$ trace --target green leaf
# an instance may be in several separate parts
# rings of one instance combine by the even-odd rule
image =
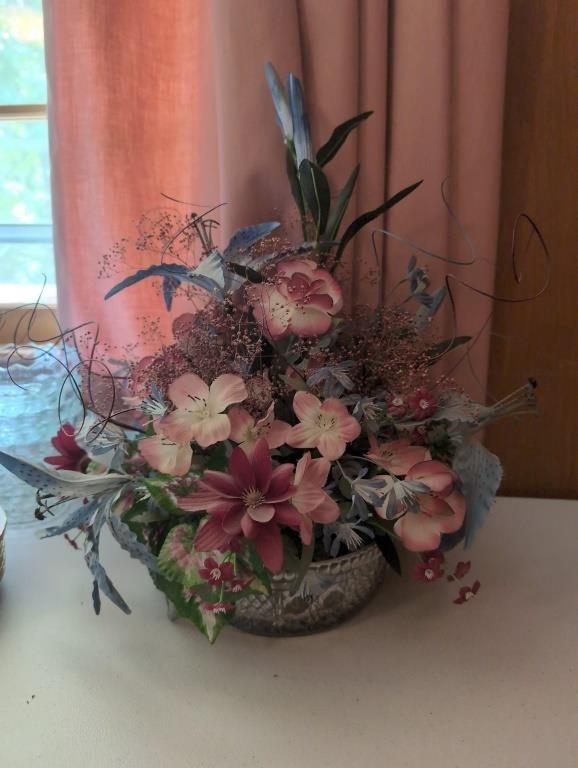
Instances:
[[[446,339],[434,345],[428,349],[426,353],[429,358],[431,358],[431,364],[433,364],[439,360],[449,352],[470,341],[473,338],[470,336],[457,336],[452,339]]]
[[[398,192],[377,208],[363,214],[353,221],[349,226],[340,242],[337,253],[337,257],[340,258],[346,246],[349,242],[362,228],[389,209],[393,207],[416,189],[422,184],[423,179]]]
[[[359,173],[360,165],[358,164],[351,174],[346,183],[338,195],[335,201],[328,219],[326,230],[323,234],[323,237],[330,241],[336,237],[344,215],[349,204]]]
[[[342,123],[336,127],[328,141],[321,147],[317,154],[317,162],[319,166],[324,166],[334,157],[346,140],[351,131],[373,114],[372,110],[360,114]]]
[[[330,186],[325,175],[318,166],[306,159],[301,162],[299,169],[299,179],[302,191],[308,208],[311,213],[315,225],[316,235],[316,240],[319,240],[326,227],[331,203]]]
[[[295,163],[294,156],[291,150],[287,147],[286,152],[286,170],[289,181],[292,194],[297,207],[301,216],[305,216],[305,205],[298,176],[298,172]]]
[[[180,515],[185,514],[178,507],[173,496],[166,488],[163,481],[158,482],[154,480],[143,478],[143,482],[152,499],[161,509],[169,514]]]
[[[399,575],[402,573],[400,560],[395,546],[390,535],[384,533],[375,535],[375,542],[388,565]]]
[[[296,572],[296,578],[291,590],[293,593],[298,590],[312,562],[315,549],[315,537],[313,534],[311,541],[308,545],[303,545],[301,556]]]

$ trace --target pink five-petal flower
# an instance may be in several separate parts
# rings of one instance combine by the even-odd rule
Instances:
[[[413,576],[414,580],[420,581],[428,583],[438,580],[444,575],[443,564],[443,557],[435,556],[431,556],[416,565],[413,572]]]
[[[475,581],[471,587],[467,586],[461,587],[459,591],[458,596],[453,602],[456,604],[462,604],[468,601],[474,597],[478,592],[481,585],[479,581]]]
[[[310,544],[312,537],[313,523],[317,522],[325,524],[333,522],[339,517],[339,508],[336,502],[323,490],[326,484],[331,465],[329,460],[322,458],[312,459],[311,454],[308,452],[299,459],[296,466],[294,484],[297,490],[290,501],[302,516],[300,531],[301,538],[304,544]]]
[[[395,394],[390,397],[387,406],[387,415],[393,418],[401,418],[406,415],[409,407],[407,402],[403,395],[399,394]]]
[[[440,545],[442,533],[453,533],[461,528],[465,514],[465,499],[461,493],[453,491],[443,499],[426,493],[417,493],[416,497],[419,503],[419,508],[417,512],[409,511],[401,517],[397,519],[394,525],[394,532],[400,537],[405,548],[411,551],[418,552],[437,549]]]
[[[370,450],[366,455],[369,459],[392,474],[398,476],[405,476],[413,466],[425,461],[429,456],[428,450],[423,446],[412,445],[408,439],[401,439],[383,443],[379,443],[373,434],[369,438]]]
[[[228,544],[237,537],[243,536],[253,541],[254,545],[266,568],[273,573],[280,572],[283,562],[283,547],[279,525],[287,525],[299,531],[302,516],[289,501],[296,491],[292,482],[294,469],[293,464],[282,464],[274,468],[265,439],[259,439],[248,456],[239,446],[234,449],[229,460],[228,473],[206,470],[198,483],[198,489],[192,496],[179,498],[179,506],[186,511],[206,511],[210,517],[199,529],[195,538],[195,549],[203,552],[218,549]]]
[[[138,448],[141,455],[151,467],[164,474],[177,475],[185,475],[191,467],[192,453],[190,443],[177,443],[166,436],[158,423],[154,425],[158,433],[153,436],[141,439],[138,443]]]
[[[271,403],[265,416],[257,421],[245,408],[235,406],[228,411],[231,427],[229,438],[247,452],[251,451],[258,438],[264,438],[267,442],[269,448],[274,449],[284,444],[291,428],[286,422],[274,419],[274,403]]]
[[[177,409],[160,420],[164,435],[177,443],[186,443],[195,440],[203,449],[229,437],[231,427],[229,418],[224,412],[228,406],[243,401],[247,396],[247,390],[241,377],[231,374],[224,374],[216,378],[209,387],[200,377],[193,373],[187,373],[177,378],[169,387],[168,396]]]
[[[303,337],[317,337],[328,331],[332,322],[331,318],[343,308],[343,300],[340,286],[328,271],[322,269],[311,259],[291,259],[278,264],[272,280],[251,286],[248,295],[255,319],[269,338],[276,340],[291,334]]]
[[[322,403],[317,397],[310,393],[299,391],[294,396],[293,409],[301,423],[292,428],[287,439],[287,445],[298,448],[317,448],[324,457],[330,460],[334,460],[338,458],[344,453],[347,443],[353,441],[360,435],[361,429],[359,422],[349,413],[345,405],[336,398],[329,398]]]
[[[44,459],[45,462],[60,469],[74,470],[80,472],[85,472],[90,460],[86,451],[80,447],[76,441],[74,427],[68,423],[63,423],[55,436],[51,440],[51,444],[55,448],[59,455],[46,457]]]

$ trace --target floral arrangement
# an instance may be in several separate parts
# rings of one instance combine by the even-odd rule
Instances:
[[[470,337],[438,338],[432,321],[449,292],[446,284],[432,290],[427,271],[412,255],[399,288],[403,294],[396,305],[346,308],[342,288],[346,275],[343,256],[353,237],[366,225],[414,191],[421,182],[409,186],[378,207],[343,226],[360,168],[355,168],[340,191],[333,195],[324,169],[349,136],[371,113],[362,113],[337,127],[323,148],[313,151],[300,82],[290,74],[286,91],[271,64],[266,73],[287,154],[287,169],[303,237],[297,245],[279,236],[279,222],[262,223],[238,231],[223,250],[213,243],[215,224],[209,213],[187,215],[182,223],[164,227],[160,261],[121,280],[105,297],[110,300],[142,279],[160,278],[162,298],[170,311],[177,291],[195,299],[195,311],[177,316],[173,323],[174,341],[155,354],[129,364],[122,377],[113,377],[124,408],[103,414],[90,387],[90,365],[80,368],[79,390],[97,417],[81,430],[66,422],[52,442],[58,454],[37,465],[0,452],[0,463],[38,489],[38,517],[43,518],[56,504],[76,499],[79,505],[63,522],[45,528],[45,536],[65,535],[75,547],[81,534],[85,561],[92,575],[94,608],[98,613],[102,593],[128,614],[128,606],[108,577],[99,557],[100,533],[106,523],[121,547],[147,567],[155,586],[213,642],[243,596],[269,591],[274,575],[291,570],[299,575],[297,588],[312,561],[336,557],[375,543],[392,569],[400,573],[400,548],[414,554],[414,577],[428,583],[443,578],[445,553],[462,543],[470,547],[491,506],[503,475],[499,460],[474,439],[475,433],[500,416],[534,410],[533,382],[493,406],[477,404],[439,371],[438,363]],[[454,602],[463,603],[478,591],[479,582],[461,588]],[[471,564],[459,561],[447,580],[464,579]],[[201,250],[194,263],[184,263],[183,252],[192,253]]]

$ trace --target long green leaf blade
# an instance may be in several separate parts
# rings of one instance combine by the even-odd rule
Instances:
[[[359,174],[360,165],[358,164],[351,174],[346,183],[338,195],[336,199],[328,219],[326,230],[323,234],[324,239],[329,240],[334,240],[336,236],[349,203]]]
[[[393,207],[410,194],[422,184],[424,180],[421,180],[401,190],[377,208],[363,214],[353,221],[349,226],[340,242],[337,253],[338,258],[341,256],[346,246],[349,242],[362,228],[389,209]]]
[[[350,132],[374,113],[371,110],[360,114],[344,122],[336,127],[328,140],[320,149],[317,154],[317,163],[321,167],[328,163],[337,153],[346,140]]]
[[[314,220],[316,232],[316,240],[319,240],[326,227],[330,208],[331,200],[329,184],[325,175],[317,165],[305,159],[301,163],[299,169],[299,180],[307,206]]]

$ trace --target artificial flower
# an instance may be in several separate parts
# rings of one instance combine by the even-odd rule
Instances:
[[[360,423],[350,415],[345,405],[336,398],[330,398],[322,402],[311,393],[300,391],[295,394],[293,402],[293,409],[301,423],[292,428],[287,439],[287,445],[298,448],[317,448],[324,457],[330,460],[338,459],[345,451],[347,443],[356,439],[361,433]]]
[[[304,544],[310,544],[312,537],[313,523],[316,522],[324,524],[334,522],[339,516],[339,508],[336,502],[323,490],[326,484],[331,465],[327,459],[323,458],[312,459],[308,451],[299,460],[296,465],[294,483],[296,490],[290,501],[302,516],[300,531],[301,538]]]
[[[374,435],[369,434],[370,451],[366,455],[369,459],[379,466],[396,476],[404,476],[415,465],[426,460],[429,456],[427,449],[422,446],[416,446],[411,444],[409,440],[405,439],[379,443]]]
[[[44,458],[45,462],[62,470],[70,470],[80,472],[85,472],[90,460],[86,451],[80,447],[76,441],[74,427],[68,423],[64,423],[57,432],[56,436],[51,439],[51,443],[58,453],[56,456],[49,456]]]
[[[138,448],[141,455],[152,468],[164,474],[181,476],[187,473],[191,466],[193,452],[189,442],[183,443],[173,441],[165,434],[161,425],[157,422],[154,426],[157,432],[154,436],[143,438],[138,443]]]
[[[203,449],[226,439],[230,436],[231,426],[229,418],[224,412],[228,406],[241,402],[247,397],[247,390],[241,377],[231,374],[224,374],[217,377],[209,387],[200,377],[193,373],[187,373],[178,378],[169,386],[168,395],[177,409],[163,418],[160,423],[164,436],[180,444],[196,441]]]
[[[218,586],[226,582],[231,582],[234,578],[234,565],[230,562],[226,561],[219,563],[214,557],[209,557],[204,560],[199,572],[200,577],[213,586]]]
[[[179,499],[179,506],[186,511],[207,511],[209,518],[200,526],[195,539],[195,548],[199,551],[211,551],[227,545],[234,538],[243,536],[253,541],[254,545],[266,568],[273,573],[280,572],[283,562],[283,546],[279,525],[286,525],[299,530],[303,517],[290,502],[296,491],[293,484],[294,466],[288,463],[273,468],[267,444],[264,439],[259,439],[248,456],[239,446],[233,449],[228,466],[228,473],[207,470],[199,481],[196,493]]]
[[[274,449],[284,444],[291,428],[286,422],[274,419],[274,403],[271,403],[265,416],[257,421],[245,408],[237,406],[230,409],[228,413],[231,427],[229,438],[234,442],[239,444],[246,452],[251,450],[258,439],[264,438],[267,442],[269,448]]]
[[[467,586],[461,587],[458,594],[457,598],[452,601],[456,604],[462,604],[472,599],[477,594],[479,590],[481,585],[479,581],[475,581],[471,587]]]
[[[471,568],[471,561],[465,562],[459,561],[456,566],[453,574],[447,577],[447,581],[461,580],[464,576],[468,574]]]
[[[437,401],[434,395],[430,391],[425,388],[421,388],[407,398],[408,406],[412,416],[417,420],[424,420],[433,416],[437,408]]]
[[[248,290],[248,296],[255,320],[270,339],[277,340],[292,334],[301,337],[317,337],[327,332],[331,328],[332,319],[343,307],[342,291],[339,285],[329,272],[320,268],[312,259],[289,259],[278,264],[275,273],[269,281],[253,285]]]
[[[422,561],[415,566],[413,573],[414,580],[428,583],[440,579],[444,574],[443,566],[444,562],[444,556],[440,553],[436,553],[434,554],[427,554]]]
[[[387,415],[393,418],[402,418],[408,413],[408,404],[405,398],[399,394],[395,394],[390,397],[387,407]]]

